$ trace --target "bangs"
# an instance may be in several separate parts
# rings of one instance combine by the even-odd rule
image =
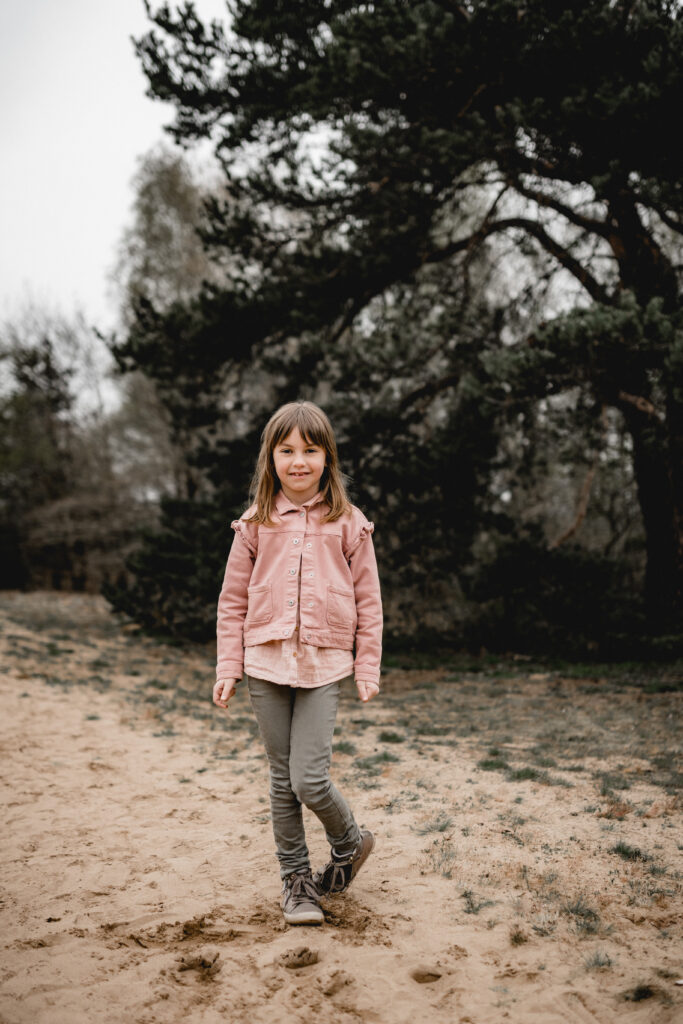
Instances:
[[[273,423],[272,447],[279,445],[296,427],[305,443],[315,445],[329,452],[335,448],[333,435],[329,424],[319,410],[297,403],[293,403],[281,409],[277,421]]]

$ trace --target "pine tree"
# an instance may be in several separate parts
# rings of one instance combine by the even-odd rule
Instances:
[[[194,404],[198,425],[206,406],[204,383],[293,338],[317,337],[319,352],[334,352],[343,360],[349,333],[384,297],[438,266],[466,293],[478,261],[488,262],[499,295],[505,276],[540,268],[536,292],[530,291],[527,319],[502,316],[515,341],[486,352],[487,388],[475,371],[483,402],[527,403],[576,386],[592,394],[597,417],[606,406],[619,412],[629,436],[647,547],[645,595],[653,626],[678,628],[683,601],[683,337],[679,296],[681,213],[680,162],[670,136],[680,108],[683,31],[679,4],[650,0],[628,3],[487,0],[458,5],[445,0],[380,0],[372,4],[233,0],[231,26],[203,25],[191,4],[149,12],[154,28],[136,44],[153,95],[176,106],[173,136],[185,145],[211,137],[223,166],[230,199],[209,203],[205,242],[215,254],[230,253],[232,265],[224,287],[207,286],[199,299],[162,316],[144,307],[119,358],[182,385],[185,415]],[[400,398],[401,415],[468,379],[466,373],[438,363]],[[308,370],[320,365],[314,352]]]

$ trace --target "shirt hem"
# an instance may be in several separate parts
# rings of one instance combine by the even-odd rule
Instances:
[[[310,682],[306,681],[300,681],[292,682],[282,679],[281,674],[278,679],[275,672],[270,669],[264,669],[262,670],[245,667],[245,674],[253,678],[268,681],[280,685],[286,685],[294,688],[311,689],[326,685],[353,676],[353,668],[343,673],[335,672],[330,677]]]

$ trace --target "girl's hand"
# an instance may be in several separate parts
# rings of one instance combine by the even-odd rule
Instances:
[[[228,703],[234,694],[239,680],[235,679],[228,679],[226,680],[220,680],[215,683],[213,690],[213,703],[219,707],[227,710]]]
[[[370,700],[380,692],[380,688],[376,683],[357,680],[356,683],[359,695],[361,701],[366,702]]]

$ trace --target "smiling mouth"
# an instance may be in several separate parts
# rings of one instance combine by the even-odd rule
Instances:
[[[290,473],[290,476],[298,477],[302,477],[308,475],[308,473],[304,472],[300,472],[302,473]]]

